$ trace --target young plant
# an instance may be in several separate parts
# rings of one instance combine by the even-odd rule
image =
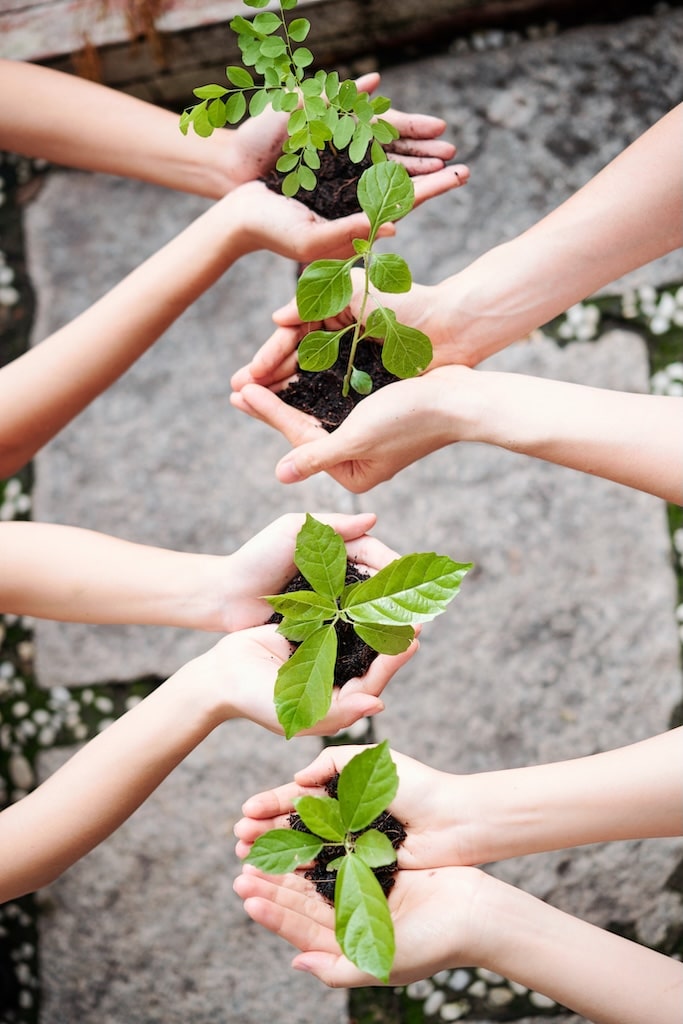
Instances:
[[[447,556],[430,553],[409,554],[395,560],[368,579],[349,585],[345,585],[347,554],[343,540],[332,528],[307,515],[296,541],[294,562],[311,588],[267,597],[274,610],[283,616],[277,631],[299,646],[278,671],[274,693],[277,716],[288,739],[300,731],[311,727],[325,716],[331,704],[338,644],[335,626],[340,620],[350,624],[362,641],[377,652],[394,655],[406,650],[414,638],[416,624],[429,621],[444,611],[459,589],[461,581],[472,565],[456,563]]]
[[[298,345],[298,362],[302,369],[312,371],[326,370],[337,362],[341,338],[352,329],[350,350],[341,393],[346,397],[351,387],[361,395],[370,394],[373,385],[371,376],[354,365],[358,343],[368,337],[382,341],[381,352],[383,366],[395,376],[401,378],[416,376],[428,366],[432,358],[432,345],[427,335],[417,329],[400,323],[393,311],[382,306],[373,295],[375,308],[365,317],[370,285],[383,292],[396,293],[408,291],[413,283],[407,262],[400,255],[375,253],[373,249],[380,226],[404,217],[412,208],[415,196],[411,178],[403,166],[395,161],[372,165],[361,175],[357,190],[358,199],[372,226],[368,239],[354,239],[355,254],[347,259],[320,259],[308,265],[299,278],[296,293],[298,309],[302,321],[321,321],[335,316],[348,306],[353,293],[351,270],[359,263],[364,268],[363,289],[358,317],[353,324],[334,331],[319,329],[308,333]]]
[[[314,861],[326,847],[340,849],[341,853],[327,864],[327,872],[336,872],[334,896],[336,938],[345,956],[360,969],[388,983],[395,952],[394,932],[387,899],[372,869],[396,863],[396,851],[385,834],[372,826],[393,800],[398,788],[398,776],[387,744],[386,740],[378,746],[369,748],[352,758],[339,774],[336,798],[328,796],[301,796],[294,801],[297,813],[308,830],[280,829],[271,830],[256,839],[246,860],[265,873],[284,874]]]
[[[286,196],[294,196],[300,188],[313,192],[316,186],[316,172],[320,166],[320,152],[330,145],[338,150],[347,148],[351,162],[363,161],[369,146],[373,162],[387,159],[382,146],[398,137],[397,129],[380,117],[391,105],[387,97],[370,98],[367,92],[359,92],[353,80],[341,81],[338,73],[319,70],[308,77],[307,70],[315,62],[311,49],[302,45],[310,32],[310,22],[304,18],[287,19],[286,13],[297,7],[297,0],[279,0],[278,11],[261,11],[250,20],[238,15],[231,20],[230,27],[236,35],[244,66],[226,67],[227,86],[212,84],[193,89],[200,102],[184,111],[179,125],[185,134],[191,123],[198,136],[210,136],[215,128],[238,123],[245,115],[256,116],[269,104],[276,110],[288,113],[287,138],[276,166],[285,176],[281,189]],[[247,7],[256,9],[270,6],[269,0],[243,0]]]

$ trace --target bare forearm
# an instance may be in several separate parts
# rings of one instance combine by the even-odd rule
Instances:
[[[0,476],[6,476],[22,467],[40,448],[121,375],[161,336],[180,314],[217,279],[245,250],[235,210],[228,199],[212,208],[151,257],[80,316],[3,369],[0,379]]]
[[[222,557],[178,552],[132,543],[86,530],[63,526],[30,522],[0,523],[0,611],[55,620],[94,623],[125,623],[219,630],[224,619],[227,601],[224,564],[226,560]]]
[[[527,854],[599,842],[678,835],[683,834],[683,727],[617,750],[567,761],[471,776],[464,783],[472,811],[467,844],[475,863],[485,863]]]
[[[522,984],[539,991],[597,1024],[680,1024],[683,1004],[683,965],[675,960],[577,919],[489,876],[484,877],[476,910],[482,922],[484,950],[477,963]]]
[[[204,683],[203,659],[194,660],[78,752],[36,790],[0,814],[0,903],[46,885],[106,838],[130,816],[187,754],[227,716]]]
[[[683,435],[683,400],[666,396],[629,394],[519,375],[482,372],[479,382],[484,407],[472,438],[618,482],[656,495],[676,504],[683,504],[683,451],[680,440]]]
[[[444,281],[437,289],[440,318],[450,318],[453,337],[462,361],[472,365],[531,332],[579,301],[627,273],[683,245],[683,104],[665,116],[567,201],[520,236],[487,252],[463,271]]]
[[[217,199],[235,185],[226,172],[230,162],[231,132],[217,132],[209,139],[181,135],[176,114],[107,87],[50,69],[18,61],[2,60],[0,64],[0,94],[4,97],[0,117],[0,143],[4,149],[71,167],[137,178],[178,190]]]

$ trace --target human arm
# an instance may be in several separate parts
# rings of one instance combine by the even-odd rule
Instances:
[[[402,754],[391,752],[399,777],[399,789],[389,809],[399,820],[409,822],[406,839],[398,852],[399,868],[418,869],[457,865],[478,865],[529,854],[599,842],[678,835],[683,834],[683,727],[615,750],[565,761],[470,775],[454,775],[436,770]],[[327,780],[342,769],[359,748],[329,746],[311,765],[296,774],[294,782],[252,797],[243,805],[244,817],[235,826],[238,856],[246,856],[255,837],[275,827],[284,827],[296,796],[321,790]]]
[[[287,116],[269,110],[234,129],[214,132],[210,138],[181,134],[177,114],[114,89],[55,70],[20,61],[0,60],[0,93],[4,100],[0,114],[0,145],[4,149],[77,168],[136,178],[174,189],[217,199],[245,182],[256,179],[273,166],[286,136]],[[412,174],[426,177],[421,189],[436,194],[441,190],[438,180],[426,181],[434,172],[439,172],[455,153],[455,147],[440,138],[447,125],[440,118],[391,110],[385,116],[402,134],[391,149],[390,157],[402,160]],[[373,91],[379,84],[379,75],[373,73],[358,79],[358,88]]]
[[[270,625],[240,631],[222,639],[215,647],[186,665],[146,698],[93,739],[34,791],[0,813],[0,903],[50,883],[63,871],[105,839],[133,813],[173,769],[219,724],[238,718],[248,719],[271,731],[281,733],[272,700],[277,669],[290,656],[290,644]],[[379,655],[362,679],[354,679],[335,691],[328,715],[310,731],[316,734],[331,734],[383,709],[380,695],[392,675],[418,648],[415,642],[406,653],[392,657]]]
[[[683,993],[683,964],[659,953],[577,919],[512,886],[473,868],[460,867],[398,872],[396,883],[389,896],[396,941],[396,953],[389,985],[403,985],[458,966],[479,966],[540,992],[597,1024],[679,1024]],[[362,973],[342,955],[335,938],[334,913],[300,874],[269,878],[246,867],[233,886],[244,900],[247,915],[300,950],[292,962],[296,969],[309,972],[331,987],[354,987],[378,984],[377,979]]]
[[[279,593],[296,573],[294,558],[296,539],[305,515],[291,513],[278,518],[230,555],[220,556],[180,552],[134,543],[80,528],[32,522],[0,522],[0,611],[61,621],[161,625],[226,633],[266,622],[273,612],[263,596]],[[365,571],[373,573],[395,558],[397,554],[366,532],[375,525],[376,517],[372,512],[353,515],[316,513],[316,518],[333,527],[345,539],[348,555]]]
[[[321,430],[316,419],[285,404],[275,392],[256,384],[247,384],[231,399],[239,408],[279,429],[294,448],[279,461],[275,472],[282,483],[295,483],[324,470],[353,492],[365,492],[431,452],[457,442],[482,442],[609,479],[659,496],[678,504],[683,503],[683,456],[680,443],[683,426],[683,400],[676,397],[625,393],[518,374],[476,370],[463,366],[443,366],[417,377],[393,383],[364,398],[331,435]]]

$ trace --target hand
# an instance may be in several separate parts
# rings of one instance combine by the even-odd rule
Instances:
[[[478,892],[486,877],[478,869],[457,867],[434,870],[399,871],[388,899],[395,931],[396,951],[389,985],[403,985],[430,976],[444,969],[481,962],[478,916],[475,912]],[[335,938],[334,911],[317,893],[312,883],[298,873],[276,877],[266,876],[246,865],[234,883],[234,890],[245,902],[245,909],[250,918],[283,938],[301,951],[292,962],[293,968],[311,973],[328,986],[347,988],[379,984],[376,978],[363,973],[344,957]]]
[[[229,632],[265,623],[273,612],[270,606],[263,600],[264,596],[280,593],[297,572],[294,560],[296,538],[305,518],[304,514],[289,513],[280,517],[253,537],[223,561],[221,576],[227,596],[227,602],[220,628]],[[370,512],[355,515],[315,513],[315,518],[335,529],[345,541],[348,557],[356,562],[361,570],[372,574],[396,558],[397,554],[367,532],[375,525],[376,516]]]
[[[291,654],[291,644],[277,632],[276,625],[265,625],[239,631],[224,638],[204,656],[209,684],[217,693],[216,703],[222,707],[222,719],[246,718],[281,736],[283,731],[277,718],[273,696],[277,672]],[[301,735],[331,735],[349,727],[361,718],[374,715],[384,709],[380,696],[394,673],[414,655],[419,645],[416,639],[404,653],[394,656],[378,655],[363,678],[350,679],[343,687],[335,687],[330,709],[326,717]]]
[[[407,835],[398,852],[398,866],[402,869],[426,869],[451,865],[471,865],[477,863],[467,838],[477,817],[477,811],[468,795],[468,777],[458,777],[431,768],[405,755],[392,751],[399,778],[398,791],[388,810],[399,820],[406,823]],[[353,756],[365,748],[345,745],[327,747],[308,767],[296,773],[295,781],[250,797],[243,806],[244,817],[236,823],[234,831],[238,839],[236,851],[240,859],[247,856],[253,843],[258,836],[274,828],[286,828],[297,797],[307,794],[322,795],[327,781],[341,770]]]
[[[246,384],[230,398],[233,405],[279,430],[294,447],[277,465],[276,474],[281,483],[298,482],[324,470],[351,492],[362,493],[391,478],[402,469],[432,452],[458,440],[476,440],[475,428],[477,413],[476,372],[464,366],[454,366],[429,371],[422,376],[392,383],[363,399],[333,433],[326,433],[314,417],[299,411],[283,402],[274,391],[256,384]]]
[[[411,175],[428,178],[442,170],[446,162],[456,155],[456,147],[440,138],[447,125],[441,118],[420,114],[406,114],[391,108],[383,117],[400,132],[400,137],[386,148],[388,157],[404,164]],[[263,113],[246,121],[231,133],[232,150],[229,177],[235,186],[260,178],[272,168],[281,152],[282,144],[287,136],[286,128],[289,115],[277,112],[268,107]],[[444,179],[420,186],[420,202],[453,186]],[[359,91],[374,92],[380,85],[380,76],[376,72],[355,79]],[[460,165],[457,169],[465,182],[468,176],[468,169]]]

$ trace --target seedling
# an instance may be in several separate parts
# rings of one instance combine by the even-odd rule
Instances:
[[[454,562],[447,556],[430,553],[409,554],[395,560],[368,579],[349,585],[345,584],[347,554],[343,539],[332,528],[307,515],[296,541],[294,562],[312,589],[266,597],[274,610],[283,616],[277,631],[299,646],[278,671],[274,693],[277,716],[288,739],[324,718],[331,704],[338,644],[335,624],[341,620],[351,624],[356,633],[369,647],[380,653],[395,655],[407,649],[414,637],[416,624],[429,621],[443,612],[458,591],[461,580],[473,565]]]
[[[213,84],[197,87],[193,92],[200,102],[184,111],[179,126],[186,134],[190,123],[198,135],[206,137],[227,123],[236,124],[247,114],[257,116],[269,104],[276,110],[288,113],[287,137],[276,168],[285,175],[281,189],[286,196],[294,196],[300,188],[313,192],[316,186],[316,172],[320,166],[320,152],[328,146],[338,150],[347,148],[352,163],[362,162],[369,148],[374,162],[387,159],[382,146],[398,138],[398,131],[380,116],[392,106],[386,97],[371,98],[350,80],[341,81],[337,72],[316,71],[313,75],[307,75],[315,56],[308,47],[301,45],[308,37],[311,23],[305,18],[287,19],[286,13],[296,8],[298,0],[279,0],[278,11],[261,11],[250,20],[238,15],[231,20],[230,27],[236,35],[244,66],[226,66],[227,86]],[[243,0],[247,7],[257,9],[269,6],[269,0]]]
[[[373,252],[380,226],[404,217],[414,206],[414,188],[409,174],[400,163],[387,162],[369,167],[360,177],[357,192],[360,205],[368,217],[371,227],[368,239],[353,239],[354,255],[346,259],[322,259],[313,262],[305,268],[298,281],[296,298],[299,314],[303,322],[324,320],[337,315],[349,305],[353,294],[352,270],[359,262],[364,268],[363,289],[358,316],[353,325],[336,330],[314,330],[303,337],[298,347],[298,361],[302,370],[323,371],[334,365],[338,358],[340,341],[349,329],[353,331],[347,366],[342,385],[342,395],[347,396],[351,387],[361,395],[370,394],[373,385],[371,376],[353,365],[359,342],[368,337],[381,340],[382,363],[389,372],[400,379],[415,376],[428,367],[432,357],[432,346],[429,337],[419,330],[400,323],[393,311],[382,306],[374,295],[375,308],[365,317],[371,284],[382,292],[397,293],[408,291],[412,284],[411,272],[405,260],[397,254]]]
[[[246,860],[264,872],[274,874],[291,872],[315,860],[325,848],[341,849],[342,853],[327,864],[327,871],[336,872],[334,896],[336,938],[345,956],[361,970],[387,983],[395,954],[394,932],[387,899],[372,869],[396,863],[396,852],[387,836],[372,826],[395,797],[398,787],[398,775],[385,740],[377,746],[366,749],[351,759],[340,773],[336,798],[328,796],[302,796],[294,800],[295,809],[309,832],[290,829],[274,829],[257,838]]]

